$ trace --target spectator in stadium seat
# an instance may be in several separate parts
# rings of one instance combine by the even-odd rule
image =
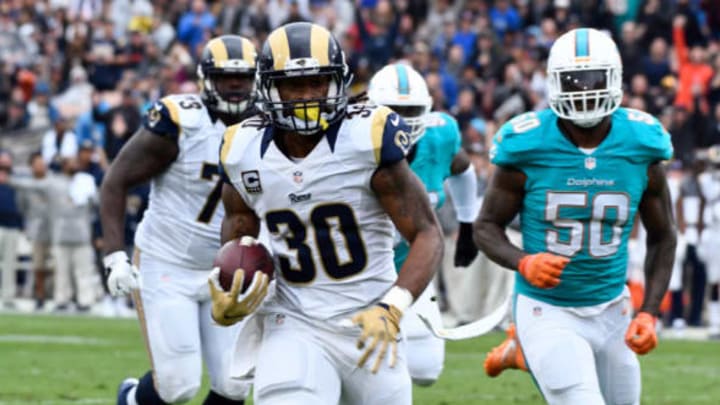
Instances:
[[[78,144],[81,144],[87,140],[91,141],[101,148],[104,147],[105,133],[105,126],[103,122],[97,121],[93,118],[96,116],[100,116],[111,108],[98,92],[92,94],[92,109],[83,113],[77,118],[74,132],[75,132]],[[94,114],[94,110],[98,110],[96,114]]]
[[[682,15],[677,15],[673,21],[673,38],[678,65],[678,69],[679,84],[674,104],[682,106],[690,110],[694,109],[693,94],[699,92],[704,98],[708,91],[711,79],[714,75],[712,68],[705,60],[706,56],[705,49],[697,42],[688,52],[688,45],[689,41],[686,41],[686,30],[689,25],[686,16]],[[704,106],[707,112],[707,108],[702,102],[700,106]]]
[[[622,60],[623,60],[623,83],[628,84],[630,80],[635,74],[640,73],[642,58],[644,50],[640,46],[638,39],[639,39],[639,32],[636,25],[633,21],[627,21],[622,25],[621,34],[621,41],[618,45]]]
[[[29,129],[44,129],[49,127],[57,118],[59,114],[58,110],[50,101],[50,88],[48,82],[42,81],[36,84],[33,98],[28,104],[27,108],[29,116]]]
[[[23,224],[23,220],[18,205],[18,197],[14,189],[9,184],[13,163],[12,156],[8,151],[0,149],[0,255],[1,291],[0,298],[4,307],[13,309],[17,288],[16,281],[17,259],[17,246]]]
[[[137,99],[135,95],[131,89],[123,89],[121,103],[117,106],[104,113],[94,109],[93,118],[96,121],[103,122],[106,127],[104,145],[104,150],[108,161],[112,161],[122,147],[132,135],[139,127],[141,120],[141,115]]]
[[[690,111],[683,105],[677,105],[673,107],[673,116],[671,126],[667,129],[671,135],[674,149],[674,158],[678,160],[682,161],[683,167],[687,168],[691,167],[695,159],[695,151],[699,146],[700,139],[702,128],[701,123],[702,117],[699,113]]]
[[[492,8],[489,13],[491,24],[496,34],[499,38],[503,38],[506,32],[513,32],[518,30],[522,24],[522,20],[515,7],[511,5],[508,0],[496,0]],[[465,13],[462,19],[466,18]],[[472,18],[472,14],[470,14],[469,18]]]
[[[670,64],[668,59],[667,42],[662,38],[658,37],[653,40],[650,46],[648,55],[644,56],[642,64],[642,71],[647,76],[649,85],[652,86],[660,86],[662,79],[671,73]]]
[[[364,11],[361,7],[362,0],[356,0],[355,9],[355,19],[363,46],[363,53],[367,55],[371,71],[377,71],[389,62],[394,54],[394,45],[398,32],[401,14],[395,1],[379,0],[374,10],[376,23],[374,31],[370,31],[363,15]],[[380,19],[385,20],[384,23],[381,23]]]
[[[94,32],[90,40],[88,52],[85,53],[84,58],[85,63],[89,66],[90,74],[90,83],[99,91],[106,91],[114,89],[120,79],[121,73],[121,69],[119,57],[122,50],[117,40],[114,35],[114,25],[112,21],[107,20],[102,22],[101,28]]]
[[[45,162],[52,170],[57,171],[60,169],[60,161],[62,157],[71,157],[77,155],[78,145],[76,135],[69,128],[69,121],[61,115],[59,115],[53,123],[53,127],[45,133],[42,140],[41,153]]]
[[[223,34],[237,34],[241,32],[241,28],[242,20],[245,14],[246,7],[242,4],[240,0],[225,0],[223,2],[221,10],[218,15],[218,27]]]
[[[665,44],[672,40],[672,15],[673,11],[672,0],[647,0],[643,6],[639,13],[637,22],[642,34],[641,45],[644,49],[648,49],[656,40],[661,39]]]
[[[91,105],[92,94],[94,90],[93,86],[88,82],[86,70],[81,65],[76,65],[71,68],[69,73],[71,82],[67,89],[62,93],[52,100],[60,112],[60,114],[70,119],[74,119],[84,112],[90,109]]]
[[[638,97],[642,99],[646,108],[640,109],[654,115],[658,115],[661,107],[656,104],[653,96],[650,91],[647,78],[642,72],[634,75],[631,79],[629,95],[632,97]]]
[[[463,54],[462,64],[467,63],[473,55],[477,34],[474,29],[473,24],[474,18],[473,13],[469,11],[464,11],[461,16],[459,28],[453,35],[449,55],[455,46],[460,46],[462,50]]]
[[[197,47],[207,39],[207,35],[215,28],[216,22],[216,18],[211,12],[207,10],[207,6],[205,0],[192,0],[191,9],[182,15],[178,23],[177,32],[178,39],[189,47],[191,53],[196,56]]]

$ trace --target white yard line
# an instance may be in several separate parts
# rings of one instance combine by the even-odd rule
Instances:
[[[70,399],[48,400],[42,400],[38,402],[35,402],[35,404],[40,405],[55,405],[80,404],[80,405],[84,404],[88,405],[93,404],[104,404],[113,403],[114,400],[106,398],[80,398],[76,399]],[[0,405],[24,405],[28,403],[27,400],[8,401],[0,400]]]
[[[68,335],[64,336],[54,335],[37,335],[15,334],[2,334],[0,337],[0,343],[36,343],[59,344],[84,345],[107,345],[111,343],[107,340],[78,336]],[[4,404],[1,401],[0,404]]]

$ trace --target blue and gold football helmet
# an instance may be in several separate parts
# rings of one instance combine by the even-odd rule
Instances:
[[[317,134],[343,118],[348,101],[347,89],[352,79],[344,54],[338,42],[327,29],[318,25],[304,22],[286,24],[278,28],[269,35],[261,50],[257,67],[258,104],[274,127],[303,135]],[[282,100],[275,84],[277,80],[311,76],[329,76],[329,86],[327,95],[323,98]]]
[[[257,55],[255,47],[248,39],[237,35],[224,35],[212,39],[204,46],[197,69],[197,75],[200,82],[202,98],[209,109],[228,114],[241,114],[249,108],[254,101],[255,89],[253,80],[251,87],[242,90],[234,89],[223,89],[217,82],[224,76],[237,76],[243,78],[254,79],[256,72],[256,65]]]

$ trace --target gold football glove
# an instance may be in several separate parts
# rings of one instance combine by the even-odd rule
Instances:
[[[243,294],[240,294],[245,276],[244,271],[240,269],[234,273],[231,288],[229,292],[225,292],[220,285],[219,281],[220,267],[216,267],[211,271],[208,281],[212,303],[212,317],[219,325],[228,326],[237,323],[256,310],[267,294],[269,279],[267,275],[259,270],[255,272],[251,283]]]
[[[362,333],[357,343],[358,350],[366,347],[366,340],[371,339],[370,344],[360,358],[358,362],[358,367],[363,367],[371,355],[376,349],[380,345],[377,357],[371,370],[373,374],[378,371],[389,347],[391,348],[389,362],[390,367],[394,367],[397,359],[397,342],[400,320],[402,316],[402,311],[393,305],[384,303],[379,303],[359,313],[352,318],[353,323],[359,325],[362,329]]]

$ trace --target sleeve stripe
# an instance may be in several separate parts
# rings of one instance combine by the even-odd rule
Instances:
[[[166,97],[161,100],[162,103],[168,108],[170,115],[170,117],[174,123],[180,126],[179,117],[179,112],[178,108],[172,100]]]
[[[382,145],[385,125],[387,120],[388,115],[390,114],[391,110],[387,108],[380,108],[373,116],[371,126],[371,136],[374,154],[375,154],[376,161],[379,165],[381,159]]]

